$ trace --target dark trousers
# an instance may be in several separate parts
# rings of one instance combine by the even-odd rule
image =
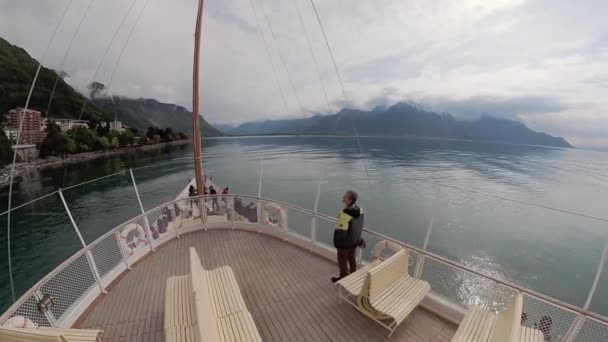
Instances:
[[[355,272],[357,268],[356,257],[356,246],[348,249],[337,248],[337,259],[339,267],[340,273],[339,277],[341,278],[345,277],[351,273]],[[349,274],[348,267],[350,265],[350,272]]]

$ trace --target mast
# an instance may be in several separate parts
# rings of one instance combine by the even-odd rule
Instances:
[[[199,113],[199,70],[200,48],[200,41],[202,28],[203,10],[204,0],[198,0],[198,10],[195,33],[194,59],[193,64],[193,104],[192,108],[193,118],[193,133],[194,153],[194,164],[196,184],[197,191],[199,195],[203,194],[203,189],[205,186],[205,179],[203,175],[202,158],[202,145],[200,128],[199,123],[200,116]]]

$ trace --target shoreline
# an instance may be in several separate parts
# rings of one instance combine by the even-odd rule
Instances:
[[[132,147],[113,150],[103,151],[87,152],[71,155],[66,158],[56,157],[49,157],[44,159],[40,159],[30,162],[20,162],[15,165],[15,180],[24,172],[33,169],[55,168],[101,158],[126,154],[160,149],[171,146],[177,146],[190,144],[191,140],[187,139],[185,140],[179,140],[151,145],[146,145],[139,147]],[[9,184],[11,166],[8,165],[0,169],[0,187],[3,187]]]

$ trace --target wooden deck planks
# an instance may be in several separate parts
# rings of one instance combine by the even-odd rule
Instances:
[[[283,241],[265,235],[235,230],[211,230],[207,232],[199,231],[184,235],[167,243],[133,267],[79,322],[79,328],[94,328],[104,330],[104,341],[163,341],[164,291],[166,279],[171,276],[188,274],[189,268],[188,247],[194,246],[201,257],[203,266],[209,269],[229,265],[233,268],[243,296],[264,341],[298,342],[303,341],[387,341],[388,331],[359,313],[347,303],[339,304],[337,298],[337,290],[329,280],[337,271],[337,265]],[[395,341],[449,341],[457,328],[423,309],[418,308],[402,323],[390,340]]]

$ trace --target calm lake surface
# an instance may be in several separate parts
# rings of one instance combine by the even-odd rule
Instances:
[[[340,211],[340,196],[348,188],[360,193],[360,205],[366,209],[368,228],[421,247],[431,218],[435,221],[427,249],[503,279],[507,279],[579,306],[586,301],[608,233],[608,222],[593,218],[608,218],[608,155],[594,152],[473,142],[386,138],[360,138],[361,150],[353,137],[260,137],[256,138],[224,138],[203,141],[205,167],[216,183],[230,187],[232,193],[257,195],[260,170],[262,164],[262,196],[309,208],[313,207],[318,185],[321,181],[320,212],[334,216]],[[173,199],[193,176],[191,147],[184,146],[165,150],[91,161],[63,168],[28,172],[15,189],[15,206],[53,191],[132,167],[146,210]],[[11,247],[16,290],[18,297],[38,280],[81,247],[57,194],[12,212]],[[130,176],[126,173],[63,191],[67,203],[87,243],[139,213]],[[11,305],[8,275],[6,214],[0,220],[0,312]],[[591,310],[608,316],[608,268],[591,303]],[[320,225],[319,239],[329,242],[332,227]],[[6,210],[8,187],[0,195],[1,210]],[[548,207],[586,215],[578,216]]]

